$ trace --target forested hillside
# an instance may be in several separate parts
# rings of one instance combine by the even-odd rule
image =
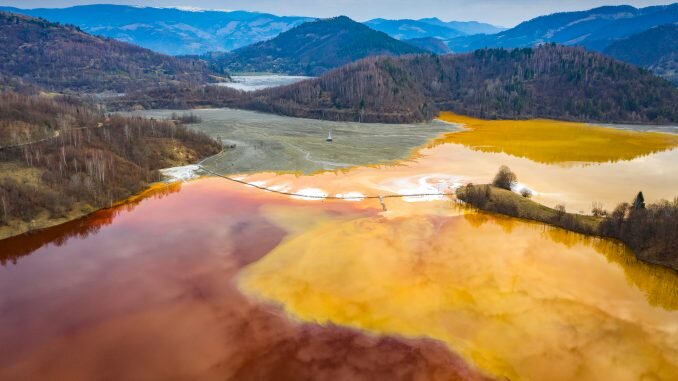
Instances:
[[[346,17],[339,17],[308,22],[281,34],[276,38],[239,49],[233,52],[206,56],[214,66],[233,72],[272,72],[296,75],[319,75],[329,70],[368,56],[383,55],[398,55],[423,53],[423,50],[392,38],[384,33],[375,31]]]
[[[620,60],[639,66],[646,68],[656,74],[678,84],[678,23],[660,26],[616,42],[607,48],[604,53]]]
[[[141,191],[151,182],[159,180],[157,169],[194,162],[203,157],[219,152],[220,144],[204,135],[194,132],[174,123],[116,116],[107,117],[97,110],[75,98],[65,97],[52,98],[38,95],[24,95],[7,91],[0,94],[0,236],[46,225],[55,220],[68,219],[111,204]],[[15,145],[31,141],[40,141],[33,144]]]
[[[91,36],[74,27],[61,25],[26,16],[0,12],[0,74],[21,78],[25,83],[33,83],[52,91],[121,92],[177,81],[191,81],[203,83],[210,80],[209,71],[205,63],[195,60],[183,60],[156,53],[146,49],[118,41]]]
[[[678,90],[668,82],[634,66],[579,48],[547,45],[542,47],[510,50],[488,49],[461,55],[438,56],[424,55],[395,58],[384,57],[367,59],[331,72],[318,79],[254,93],[247,107],[284,114],[325,119],[399,122],[409,122],[430,119],[441,109],[482,118],[549,118],[585,121],[642,123],[678,122]]]

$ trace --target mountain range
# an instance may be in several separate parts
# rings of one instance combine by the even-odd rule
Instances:
[[[74,25],[91,34],[107,37],[134,44],[159,52],[172,55],[202,54],[211,51],[230,51],[256,42],[273,38],[282,32],[314,18],[304,17],[283,17],[262,13],[239,11],[230,12],[218,11],[191,11],[172,8],[156,8],[101,4],[78,6],[66,8],[50,8],[22,9],[0,6],[0,10],[43,18],[50,21]]]
[[[422,54],[427,51],[390,37],[386,34],[372,29],[345,16],[323,19],[305,23],[281,34],[274,39],[260,42],[231,52],[206,57],[214,66],[230,72],[273,72],[294,75],[304,75],[315,76],[332,69],[369,56],[384,55]]]
[[[476,21],[443,21],[438,18],[432,17],[434,18],[423,18],[418,20],[418,21],[434,25],[444,26],[458,31],[468,35],[479,34],[495,34],[507,29],[506,28]]]
[[[458,30],[442,25],[437,25],[415,20],[398,20],[374,19],[364,23],[371,28],[385,33],[392,37],[402,40],[431,37],[447,40],[456,37],[466,35],[466,34]]]
[[[550,42],[566,45],[576,45],[585,47],[591,50],[602,51],[617,40],[645,31],[656,26],[678,22],[678,2],[672,5],[647,7],[638,9],[630,6],[606,6],[584,11],[559,13],[538,17],[522,23],[515,27],[492,35],[478,35],[457,37],[448,41],[448,45],[453,52],[465,52],[487,47],[502,47],[506,48],[527,47]]]
[[[301,24],[316,19],[309,17],[284,17],[263,13],[240,11],[233,12],[168,8],[139,7],[119,5],[96,4],[61,8],[22,9],[11,7],[0,7],[0,10],[43,18],[50,21],[74,25],[91,34],[107,37],[134,44],[159,52],[172,55],[200,55],[209,52],[231,51],[254,43],[271,39],[283,32]],[[437,37],[446,40],[454,37],[479,33],[495,33],[504,29],[488,24],[476,22],[442,21],[436,17],[417,20],[395,20],[375,19],[365,22],[368,26],[384,32],[397,39],[407,39]]]
[[[147,49],[115,40],[92,36],[75,27],[58,24],[41,19],[4,12],[0,12],[0,77],[6,77],[6,83],[14,84],[23,82],[36,85],[52,91],[65,92],[124,92],[139,88],[177,81],[204,83],[210,81],[213,77],[205,62],[191,59],[181,59],[157,53]]]
[[[386,33],[395,38],[403,40],[434,37],[439,39],[448,40],[456,37],[477,34],[490,34],[497,33],[505,29],[484,23],[474,22],[461,22],[457,21],[445,22],[437,18],[426,18],[417,20],[403,19],[393,20],[378,18],[364,22],[366,25],[376,30]]]

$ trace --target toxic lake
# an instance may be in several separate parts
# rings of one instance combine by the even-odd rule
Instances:
[[[451,193],[465,183],[490,183],[499,166],[508,165],[519,177],[514,191],[530,189],[536,202],[588,213],[594,201],[609,209],[643,191],[648,202],[675,198],[678,187],[678,135],[553,121],[483,121],[446,113],[432,123],[417,125],[369,125],[301,120],[235,110],[192,110],[202,121],[191,126],[235,146],[201,163],[205,170],[243,183],[212,175],[185,182],[160,184],[123,204],[66,224],[0,241],[0,379],[123,379],[290,380],[307,379],[358,380],[393,379],[432,380],[674,380],[678,378],[678,273],[639,261],[621,242],[578,234],[539,223],[472,210],[456,202]],[[175,110],[137,112],[147,117],[168,118]],[[506,141],[506,128],[525,138]],[[333,142],[324,141],[328,131],[332,131]]]

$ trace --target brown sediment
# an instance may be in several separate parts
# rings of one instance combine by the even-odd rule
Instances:
[[[125,206],[93,214],[78,225],[66,225],[25,237],[33,240],[34,253],[0,269],[0,379],[6,380],[61,379],[72,381],[113,379],[160,380],[479,380],[486,378],[440,343],[432,340],[371,336],[352,329],[292,321],[276,308],[248,299],[237,289],[234,277],[242,267],[260,259],[285,239],[289,231],[303,229],[317,221],[373,215],[375,211],[346,202],[309,203],[266,194],[216,179],[205,179],[183,185],[181,190],[161,198],[147,198],[132,208]],[[299,217],[283,226],[267,216],[278,214]],[[10,247],[7,240],[0,242],[0,251]]]

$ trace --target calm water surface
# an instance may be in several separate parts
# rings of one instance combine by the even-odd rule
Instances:
[[[657,379],[675,379],[677,372],[678,324],[675,275],[637,262],[619,245],[533,224],[488,215],[466,214],[445,200],[424,203],[390,202],[391,214],[382,214],[378,202],[312,202],[284,198],[217,179],[204,179],[151,192],[139,202],[95,214],[90,218],[29,236],[0,241],[3,263],[0,274],[0,342],[0,379],[340,379],[483,379],[487,375],[536,380],[557,369],[563,380],[576,375],[582,380],[611,373],[620,381],[651,373]]]
[[[386,199],[384,212],[378,200],[322,201],[288,198],[217,178],[207,178],[179,185],[157,187],[127,204],[51,229],[0,242],[0,380],[56,379],[73,380],[163,379],[238,380],[479,380],[491,378],[518,380],[678,380],[678,277],[675,272],[638,262],[629,251],[616,242],[591,238],[542,225],[462,209],[444,196]],[[600,155],[585,154],[589,162],[572,162],[569,145],[553,140],[541,151],[530,145],[504,145],[499,138],[492,147],[474,145],[473,140],[431,145],[407,161],[389,167],[366,167],[306,176],[266,173],[242,177],[261,186],[307,194],[354,195],[441,192],[467,182],[488,182],[499,165],[507,164],[518,174],[520,182],[537,191],[535,199],[548,204],[565,203],[569,209],[587,209],[594,200],[609,207],[644,189],[647,201],[674,196],[678,188],[677,149],[653,136],[646,137],[658,147],[647,151],[625,135],[616,135],[629,149],[611,148]],[[611,138],[601,130],[595,139],[582,142],[594,147]],[[499,136],[496,130],[482,130],[488,137]],[[571,127],[561,126],[560,135]]]

